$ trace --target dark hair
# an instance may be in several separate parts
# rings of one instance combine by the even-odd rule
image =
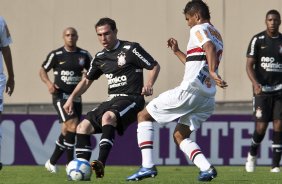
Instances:
[[[210,13],[209,8],[206,3],[201,0],[193,0],[187,3],[183,12],[185,14],[194,15],[195,13],[199,13],[200,15],[203,19],[208,19],[209,21],[210,17]]]
[[[271,9],[273,10],[269,10],[266,15],[266,19],[268,16],[268,15],[273,14],[278,16],[280,20],[280,14],[277,10]]]
[[[111,28],[113,31],[117,29],[116,26],[116,24],[114,20],[107,17],[103,17],[105,18],[102,18],[96,23],[95,28],[105,25],[107,25],[108,24]]]

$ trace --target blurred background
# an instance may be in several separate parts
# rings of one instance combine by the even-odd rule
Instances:
[[[51,97],[45,85],[41,82],[38,73],[42,63],[49,52],[63,45],[62,34],[63,29],[69,26],[75,27],[78,31],[79,37],[78,46],[88,50],[93,56],[103,48],[98,42],[94,26],[100,17],[110,17],[117,21],[118,35],[120,39],[138,42],[160,63],[161,67],[160,75],[154,87],[154,97],[166,90],[177,86],[182,79],[184,67],[166,46],[167,39],[173,37],[178,40],[180,48],[185,52],[190,33],[182,12],[188,0],[82,0],[0,0],[0,15],[5,18],[10,30],[13,40],[11,47],[13,56],[16,87],[12,97],[5,96],[5,113],[43,113],[54,112],[51,103]],[[216,96],[217,104],[217,112],[250,113],[252,96],[251,84],[245,72],[246,50],[251,37],[255,34],[265,29],[264,21],[266,12],[271,9],[282,10],[282,0],[238,0],[234,1],[220,0],[205,0],[209,4],[213,24],[221,31],[225,46],[224,53],[219,73],[228,82],[229,86],[226,90],[219,89]],[[83,97],[85,104],[84,110],[88,111],[93,105],[102,101],[107,97],[107,87],[105,77],[101,78],[93,84]]]

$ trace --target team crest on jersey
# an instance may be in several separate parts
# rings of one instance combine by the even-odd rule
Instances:
[[[257,116],[255,117],[259,119],[262,118],[262,111],[260,107],[259,106],[256,110],[255,116]]]
[[[279,48],[279,53],[282,54],[282,45],[280,45]]]
[[[208,76],[204,81],[204,82],[207,87],[207,88],[211,88],[212,83],[211,85],[211,80]]]
[[[79,62],[79,65],[84,66],[85,62],[85,58],[84,57],[80,57],[78,58]]]
[[[124,52],[122,52],[118,54],[117,57],[118,61],[117,62],[119,67],[124,66],[122,65],[126,64],[126,59],[125,61],[126,56]]]

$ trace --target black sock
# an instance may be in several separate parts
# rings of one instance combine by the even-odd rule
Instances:
[[[112,147],[114,143],[115,133],[115,127],[114,127],[111,125],[106,125],[102,127],[102,135],[99,143],[100,149],[98,160],[102,162],[105,165],[107,159]]]
[[[265,135],[266,134],[258,134],[257,131],[254,131],[252,138],[252,141],[250,149],[250,153],[252,156],[256,156],[257,154],[258,149]]]
[[[76,134],[77,140],[76,147],[75,152],[76,150],[76,157],[79,158],[83,158],[89,161],[91,157],[92,147],[91,149],[91,144],[90,135],[84,134]]]
[[[68,130],[65,136],[65,140],[64,144],[66,148],[67,160],[67,164],[74,159],[74,153],[75,139],[76,133],[74,132],[70,132]]]
[[[50,159],[50,163],[53,165],[55,165],[64,152],[66,148],[64,145],[64,137],[61,133],[57,141],[56,142],[56,146],[54,151]]]
[[[273,142],[272,146],[273,154],[272,164],[272,168],[276,167],[280,167],[281,154],[282,148],[282,132],[273,132]]]

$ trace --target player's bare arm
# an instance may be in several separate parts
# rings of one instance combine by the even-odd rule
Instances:
[[[48,75],[44,68],[41,67],[39,73],[41,79],[47,86],[48,90],[50,94],[53,94],[57,91],[58,87],[56,87],[54,83],[50,80]]]
[[[169,38],[167,42],[167,47],[170,48],[171,48],[171,49],[175,55],[179,58],[179,59],[184,65],[186,62],[186,55],[179,49],[177,40],[173,38]]]
[[[83,77],[83,78],[78,84],[69,97],[67,101],[64,105],[63,107],[66,112],[66,113],[71,114],[73,113],[73,99],[74,99],[79,96],[80,96],[89,88],[93,81],[88,80],[86,77]]]
[[[6,87],[5,92],[10,96],[11,96],[14,90],[15,83],[14,80],[14,73],[13,69],[12,56],[11,51],[9,46],[5,46],[7,47],[2,47],[2,52],[4,59],[5,64],[7,69],[8,77],[6,84]]]
[[[255,63],[255,59],[251,57],[248,57],[247,60],[246,67],[246,71],[248,76],[252,83],[254,90],[253,88],[255,95],[261,94],[260,93],[262,92],[262,88],[261,84],[258,83],[256,78],[255,75],[253,67]]]
[[[158,64],[156,65],[155,65],[153,69],[148,72],[148,79],[147,83],[143,86],[141,95],[150,96],[153,94],[153,86],[158,76],[160,69],[160,65]]]
[[[205,50],[208,63],[210,76],[215,80],[217,86],[221,87],[222,88],[226,88],[228,86],[226,82],[222,79],[221,78],[216,72],[218,66],[219,60],[216,52],[216,48],[214,44],[210,41],[208,41],[203,45],[203,49]]]

